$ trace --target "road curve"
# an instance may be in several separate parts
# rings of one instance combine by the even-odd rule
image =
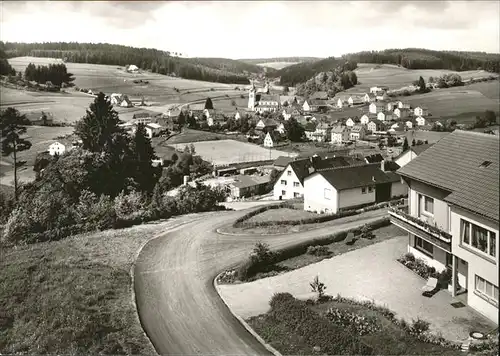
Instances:
[[[207,355],[261,355],[269,353],[237,320],[230,312],[219,297],[213,286],[213,280],[218,273],[233,266],[246,257],[256,242],[262,240],[268,243],[273,248],[281,248],[295,243],[331,233],[335,230],[346,229],[379,219],[386,211],[350,222],[341,222],[337,225],[295,234],[260,237],[253,235],[234,236],[217,234],[215,230],[247,212],[243,211],[201,213],[192,221],[176,231],[170,232],[148,243],[141,252],[137,260],[135,270],[135,289],[137,306],[141,323],[159,354],[180,355],[202,354]]]

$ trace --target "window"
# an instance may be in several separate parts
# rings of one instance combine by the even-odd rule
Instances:
[[[492,257],[496,257],[496,233],[495,233],[484,228],[476,225],[468,221],[461,219],[461,243],[466,246],[474,249],[479,251]]]
[[[285,180],[281,180],[281,184],[283,185],[287,185],[287,181]]]
[[[428,255],[433,256],[433,245],[427,241],[422,239],[419,237],[415,236],[415,240],[414,247],[418,250]]]
[[[294,198],[296,198],[300,197],[300,193],[296,192],[294,192]]]
[[[281,193],[282,196],[285,196],[286,195],[286,191],[284,190],[282,190]]]
[[[423,196],[422,195],[424,204],[423,203],[424,212],[430,214],[434,214],[434,199],[427,196]]]
[[[475,277],[475,292],[492,303],[496,305],[498,304],[498,287],[489,282],[481,277],[477,275]]]
[[[369,193],[373,192],[373,188],[371,185],[369,188],[368,186],[368,191]]]
[[[453,255],[449,253],[446,253],[446,266],[448,267],[452,267],[453,261]]]
[[[362,194],[366,194],[366,189],[364,186],[361,190]]]
[[[292,174],[292,173],[289,169],[287,172],[287,176],[291,176]]]
[[[330,200],[331,198],[331,189],[325,188],[324,191],[324,197],[326,200]]]
[[[294,182],[293,185],[295,187],[300,187],[300,183],[298,182]]]

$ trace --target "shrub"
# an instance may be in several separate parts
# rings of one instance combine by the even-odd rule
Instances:
[[[103,195],[99,198],[93,193],[85,189],[81,194],[76,209],[77,223],[82,224],[83,229],[86,231],[97,230],[101,230],[113,227],[116,221],[116,213],[113,201],[107,196]]]
[[[141,194],[134,191],[126,195],[123,191],[115,199],[114,206],[118,220],[128,221],[132,221],[143,220],[146,214],[146,205]]]
[[[310,283],[311,288],[312,292],[313,292],[317,293],[318,297],[318,301],[319,300],[324,296],[324,293],[327,288],[325,284],[319,281],[319,277],[317,276],[316,276],[313,281],[314,282]]]
[[[339,326],[346,329],[350,329],[358,335],[361,336],[379,331],[381,330],[381,327],[379,326],[375,317],[370,317],[359,315],[349,311],[342,309],[335,308],[331,308],[324,314],[330,321]]]
[[[430,323],[419,318],[417,318],[417,319],[413,321],[409,329],[410,333],[417,336],[421,335],[429,330]]]
[[[270,249],[268,244],[260,242],[256,243],[251,255],[251,260],[255,263],[272,263],[274,258],[274,254],[273,253]]]
[[[293,330],[302,339],[304,343],[311,347],[320,347],[321,351],[326,354],[358,354],[369,355],[373,353],[373,349],[361,341],[358,336],[332,323],[326,318],[313,311],[307,306],[305,302],[297,300],[287,293],[281,293],[272,297],[270,315],[274,320],[278,320],[286,329]]]
[[[330,255],[330,252],[327,246],[321,246],[317,245],[315,246],[309,246],[307,249],[307,254],[313,255],[316,256],[326,256]]]

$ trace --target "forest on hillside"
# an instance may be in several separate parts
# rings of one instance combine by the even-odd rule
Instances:
[[[347,54],[341,57],[346,60],[353,61],[360,63],[393,64],[398,65],[408,69],[446,69],[456,71],[476,70],[481,69],[490,72],[500,73],[500,54],[481,52],[438,51],[423,49],[407,48],[409,49],[389,49],[381,51],[369,51]]]
[[[125,66],[133,63],[143,70],[150,70],[155,73],[167,75],[173,75],[187,79],[226,83],[249,84],[248,74],[263,70],[259,67],[231,60],[227,60],[223,63],[212,59],[196,58],[183,58],[172,56],[170,52],[147,48],[137,48],[126,46],[109,44],[73,43],[61,42],[55,43],[23,43],[5,42],[3,47],[8,58],[23,56],[28,56],[63,59],[67,62]]]
[[[321,60],[321,58],[315,57],[274,57],[272,58],[264,58],[242,59],[238,59],[238,61],[247,63],[252,64],[256,64],[274,62],[283,62],[287,63],[292,62],[292,63],[303,62],[310,62],[314,61]]]

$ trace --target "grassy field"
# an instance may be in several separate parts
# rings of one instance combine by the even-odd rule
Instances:
[[[276,150],[272,150],[250,143],[225,139],[227,140],[205,141],[193,142],[197,153],[206,161],[221,165],[233,163],[248,162],[275,159],[282,155],[286,155],[288,153]],[[172,144],[168,143],[175,148],[182,150],[186,144],[190,144],[191,142],[183,142],[184,143]]]
[[[444,119],[452,118],[461,123],[469,123],[474,122],[476,115],[483,115],[485,110],[499,111],[499,101],[491,98],[495,93],[498,93],[500,86],[500,82],[496,81],[489,82],[477,83],[467,86],[435,90],[429,93],[411,96],[405,98],[413,107],[422,106],[427,107],[432,115],[430,120],[439,118]]]
[[[498,77],[498,75],[481,70],[457,72],[446,70],[408,69],[389,64],[381,65],[366,63],[359,63],[356,72],[359,84],[346,92],[366,92],[371,86],[382,85],[389,87],[389,89],[398,89],[411,84],[421,76],[422,76],[427,83],[430,76],[436,78],[444,74],[457,73],[461,76],[463,80],[473,78],[483,78],[493,75]]]
[[[154,104],[149,110],[160,112],[166,110],[168,104],[179,104],[203,100],[210,97],[217,101],[221,98],[221,106],[225,108],[230,105],[232,99],[238,100],[242,94],[247,95],[245,90],[235,90],[236,87],[244,89],[245,85],[206,82],[165,76],[148,72],[134,74],[125,72],[122,67],[113,66],[76,63],[66,63],[69,72],[74,73],[75,79],[74,83],[77,87],[101,91],[106,94],[117,93],[127,94],[132,101],[139,101],[143,95],[146,102]],[[1,106],[15,105],[19,110],[18,103],[32,104],[22,109],[37,112],[42,110],[52,113],[56,120],[74,122],[82,116],[89,104],[93,100],[93,96],[77,93],[72,89],[67,89],[68,94],[48,93],[34,93],[18,90],[7,91],[6,88],[2,88],[2,97],[0,101]],[[17,70],[23,71],[30,62],[39,65],[46,65],[59,61],[55,59],[30,57],[19,57],[9,59],[9,63]],[[122,109],[125,119],[132,116],[136,108]],[[246,107],[246,102],[240,101],[237,106]],[[149,82],[147,83],[133,83],[135,79]]]
[[[375,355],[456,355],[460,352],[450,348],[423,342],[405,332],[401,326],[395,324],[380,310],[375,310],[362,305],[358,305],[339,301],[330,301],[322,303],[308,306],[313,311],[322,316],[331,308],[335,308],[353,313],[368,318],[373,318],[375,323],[378,327],[377,331],[365,335],[360,337],[361,341],[372,347]],[[308,345],[304,338],[297,334],[294,330],[290,330],[282,319],[273,317],[272,312],[248,319],[247,321],[252,328],[267,342],[284,355],[309,355],[313,354],[312,345]],[[304,330],[308,330],[307,325]]]
[[[63,136],[73,133],[74,129],[73,127],[53,127],[31,126],[27,128],[26,138],[32,143],[32,147],[28,150],[19,152],[17,156],[19,161],[26,161],[26,164],[18,170],[18,177],[19,181],[23,182],[32,181],[35,177],[35,173],[33,170],[35,159],[38,153],[48,150],[50,144],[56,141],[56,137]],[[7,185],[11,185],[13,178],[13,171],[12,158],[9,156],[1,158],[2,163],[0,166],[0,171],[1,183]]]
[[[132,285],[129,273],[140,246],[157,234],[161,223],[136,226],[132,228],[71,237],[64,240],[1,250],[0,267],[0,353],[55,354],[156,354],[142,329],[137,316],[135,304],[131,297]]]

